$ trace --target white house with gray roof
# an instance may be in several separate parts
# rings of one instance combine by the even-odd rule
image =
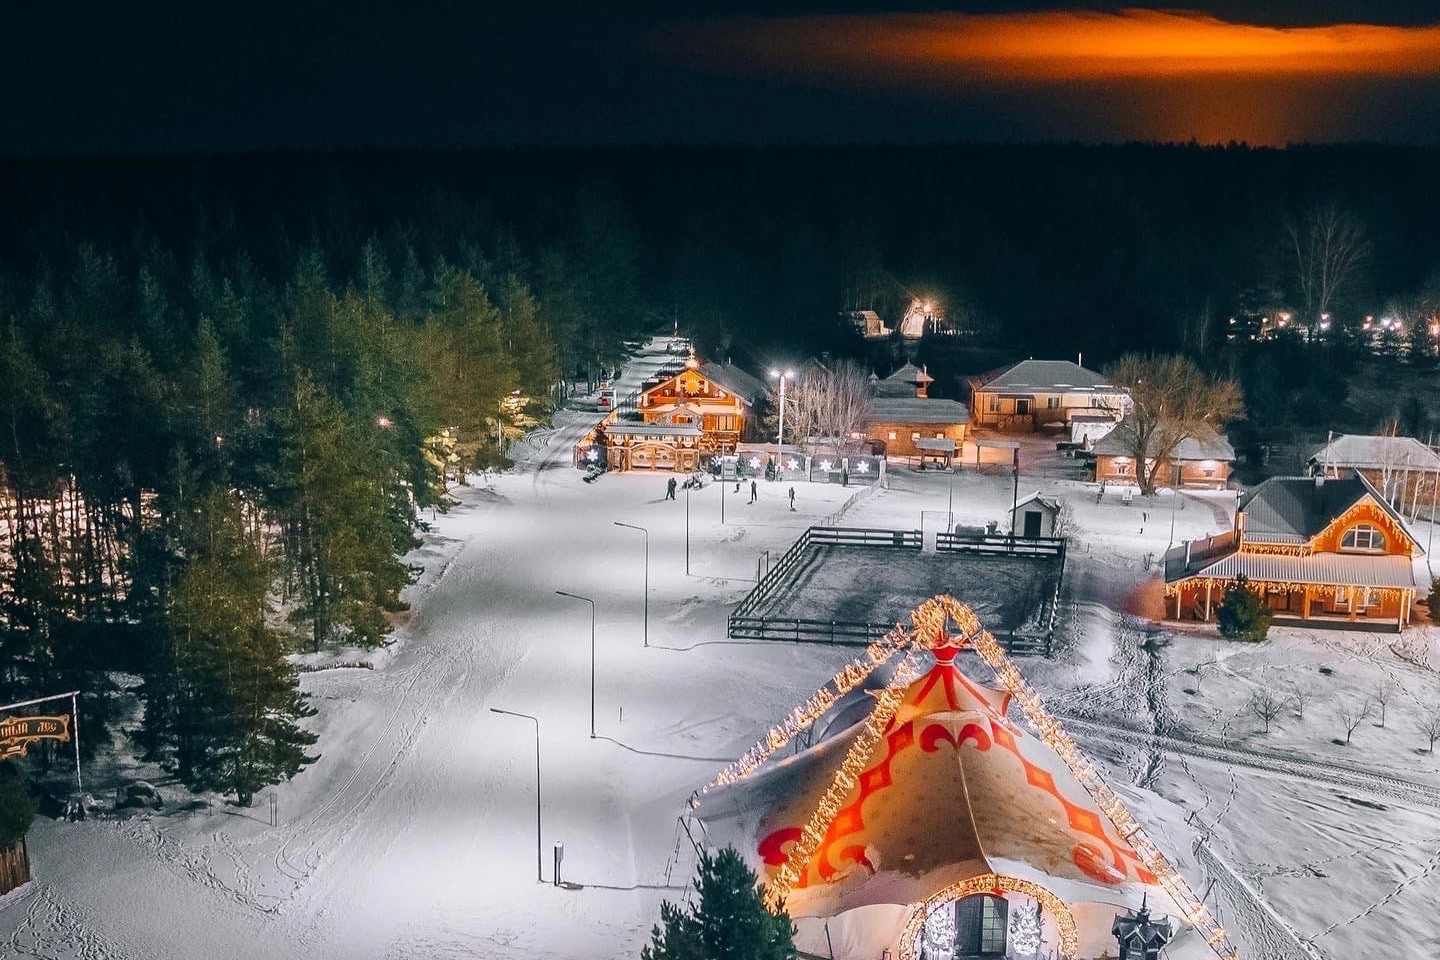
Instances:
[[[1005,431],[1026,432],[1042,429],[1064,430],[1078,414],[1109,413],[1117,423],[1129,407],[1128,390],[1110,382],[1102,375],[1070,361],[1027,359],[1009,367],[969,380],[971,423]]]

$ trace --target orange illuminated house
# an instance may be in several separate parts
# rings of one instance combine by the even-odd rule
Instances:
[[[1214,538],[1187,543],[1166,553],[1165,586],[1167,614],[1177,619],[1211,620],[1225,588],[1243,575],[1278,618],[1393,621],[1398,630],[1408,623],[1416,589],[1413,562],[1424,553],[1400,515],[1361,474],[1352,471],[1348,478],[1286,477],[1268,479],[1239,502],[1234,531]]]
[[[642,388],[629,416],[612,416],[598,428],[594,444],[603,446],[609,470],[658,469],[687,472],[699,469],[711,456],[732,453],[753,426],[755,404],[766,394],[765,384],[732,365],[702,362],[692,352],[679,371],[662,375]]]

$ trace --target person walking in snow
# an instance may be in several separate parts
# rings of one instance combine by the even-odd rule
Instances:
[[[755,480],[752,480],[750,487],[750,504],[757,502],[758,490],[757,484]]]
[[[676,500],[676,495],[677,483],[676,478],[672,477],[667,480],[667,490],[665,499],[670,500]]]
[[[796,509],[795,504],[795,490],[793,486],[791,486],[788,491],[790,509],[793,513]]]

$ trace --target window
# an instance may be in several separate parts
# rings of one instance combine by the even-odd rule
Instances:
[[[1214,478],[1216,471],[1213,469],[1204,469],[1203,472],[1203,476],[1207,478]]]
[[[897,438],[897,432],[893,430],[888,431],[888,441],[895,441]]]
[[[1107,405],[1104,398],[1099,396],[1092,396],[1090,399],[1090,406],[1093,408],[1105,408]]]
[[[935,433],[935,439],[945,439],[945,433],[942,431]]]
[[[992,413],[999,413],[1001,409],[999,395],[989,395],[988,411]]]
[[[920,441],[920,433],[917,431],[911,433],[911,439],[912,443]]]
[[[960,900],[955,905],[955,920],[954,955],[966,957],[987,956],[1003,956],[1005,952],[1008,914],[1008,903],[1002,898],[978,893]]]
[[[1383,550],[1385,545],[1384,536],[1377,528],[1369,524],[1361,524],[1346,531],[1341,542],[1341,549],[1357,551],[1374,552]]]
[[[1046,405],[1048,409],[1058,409],[1061,405],[1061,398],[1057,396],[1049,396],[1046,401]]]
[[[1028,415],[1030,412],[1030,399],[1017,399],[1015,402],[1015,413],[1018,415]]]

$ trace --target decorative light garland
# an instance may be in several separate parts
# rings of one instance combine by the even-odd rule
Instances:
[[[721,771],[714,780],[699,791],[700,795],[716,787],[734,782],[749,775],[771,756],[831,709],[844,696],[860,684],[877,668],[903,650],[913,645],[912,636],[902,626],[898,625],[883,637],[867,646],[864,654],[855,658],[804,703],[797,707],[782,722],[769,730],[765,736],[737,759]],[[698,803],[698,796],[692,800],[692,807]]]
[[[802,830],[800,838],[791,849],[785,862],[766,885],[765,905],[773,911],[778,909],[805,871],[876,747],[880,743],[910,684],[917,678],[919,671],[918,651],[912,651],[900,664],[865,721],[861,734],[851,745],[828,786]]]
[[[1056,753],[1180,910],[1185,921],[1205,936],[1207,945],[1223,960],[1239,960],[1224,930],[1066,732],[970,608],[947,594],[928,599],[912,611],[913,632],[899,626],[867,648],[865,657],[856,659],[737,761],[729,766],[704,790],[748,776],[779,748],[825,713],[842,696],[901,649],[910,648],[867,716],[861,733],[849,749],[783,865],[766,884],[765,905],[777,910],[802,876],[899,707],[906,689],[918,674],[919,653],[955,643],[946,630],[953,621],[964,638],[994,672],[998,681],[1018,704],[1039,739]],[[1062,903],[1041,886],[1017,880],[1033,889],[1011,888],[1045,902]],[[913,946],[913,932],[901,943],[902,959]],[[993,873],[961,884],[998,879]]]
[[[1059,947],[1061,960],[1073,960],[1078,957],[1079,947],[1078,927],[1071,911],[1061,899],[1044,887],[1031,881],[992,873],[986,873],[948,885],[922,903],[915,906],[903,929],[899,946],[899,960],[917,960],[915,944],[928,915],[937,907],[972,895],[1011,892],[1031,897],[1039,903],[1053,918],[1061,941]]]

